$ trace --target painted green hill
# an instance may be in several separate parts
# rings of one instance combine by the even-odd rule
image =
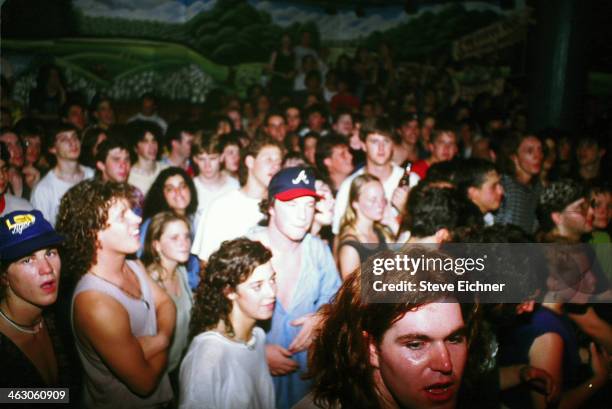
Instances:
[[[36,55],[30,67],[22,77],[16,87],[15,91],[23,90],[22,100],[27,100],[27,90],[31,88],[36,74],[37,66],[40,62],[51,62],[62,68],[70,89],[80,91],[89,96],[98,91],[103,91],[113,98],[122,100],[137,98],[145,92],[155,92],[160,96],[178,100],[185,100],[193,102],[204,102],[209,90],[214,87],[226,85],[230,76],[229,68],[212,62],[191,48],[176,43],[129,39],[112,39],[70,38],[51,40],[3,40],[2,47],[3,53],[20,55]]]
[[[78,71],[87,77],[103,86],[109,86],[111,81],[143,71],[154,70],[161,72],[167,72],[180,67],[191,64],[195,65],[210,76],[215,82],[223,83],[229,75],[227,67],[215,64],[192,49],[179,44],[165,42],[142,40],[120,39],[71,38],[45,41],[3,40],[2,47],[4,52],[16,52],[33,53],[39,56],[51,56],[57,65]]]

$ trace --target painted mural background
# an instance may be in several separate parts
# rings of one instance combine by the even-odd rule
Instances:
[[[2,59],[9,64],[14,85],[13,98],[27,105],[29,90],[35,86],[38,67],[50,61],[61,68],[69,89],[82,91],[88,99],[100,90],[119,100],[135,99],[151,90],[164,99],[203,103],[210,90],[218,87],[243,92],[249,85],[266,81],[261,70],[278,44],[282,33],[289,31],[296,45],[303,30],[312,33],[314,45],[331,65],[342,53],[351,56],[362,45],[375,53],[382,40],[389,45],[398,64],[398,82],[411,81],[416,72],[423,76],[444,67],[447,86],[454,88],[454,93],[468,99],[483,91],[499,92],[511,69],[504,63],[514,61],[524,42],[530,18],[530,10],[517,0],[513,9],[501,9],[496,1],[464,2],[426,1],[414,2],[417,6],[408,14],[400,5],[380,7],[336,7],[332,9],[303,2],[236,0],[23,0],[5,2],[2,6]]]

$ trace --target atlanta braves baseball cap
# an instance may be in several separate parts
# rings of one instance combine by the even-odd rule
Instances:
[[[288,201],[305,196],[310,196],[318,199],[323,198],[316,193],[315,185],[316,177],[313,169],[306,167],[290,167],[282,169],[271,179],[268,189],[268,196],[269,200],[275,199],[283,201]]]

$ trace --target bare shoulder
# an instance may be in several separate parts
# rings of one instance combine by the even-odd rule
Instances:
[[[123,305],[114,298],[109,295],[99,291],[89,290],[81,293],[76,296],[74,302],[74,318],[76,327],[86,334],[92,331],[100,331],[117,329],[121,329],[124,325],[129,325],[129,316]]]

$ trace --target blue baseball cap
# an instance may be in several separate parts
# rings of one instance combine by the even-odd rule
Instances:
[[[305,167],[291,167],[282,169],[274,175],[269,184],[268,191],[268,196],[269,200],[275,199],[283,201],[289,201],[299,197],[310,196],[320,200],[321,196],[316,193],[315,185],[316,177],[313,169]]]
[[[29,211],[14,211],[0,218],[0,260],[4,262],[9,261],[13,261],[46,247],[59,245],[63,242],[64,238],[57,233],[49,222],[45,219],[40,211],[36,210]]]

